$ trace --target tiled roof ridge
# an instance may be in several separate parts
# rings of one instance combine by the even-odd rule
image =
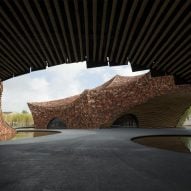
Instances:
[[[128,76],[116,75],[112,78],[100,86],[97,87],[89,90],[85,90],[80,94],[72,96],[62,99],[54,100],[43,102],[33,102],[27,103],[30,105],[42,107],[55,107],[59,104],[61,106],[66,106],[71,104],[82,98],[85,95],[94,90],[101,91],[99,90],[103,90],[107,88],[112,88],[114,86],[119,86],[123,84],[128,82],[129,79],[129,83],[135,82],[141,78],[145,77],[147,74],[144,75],[134,76]],[[119,84],[117,84],[118,82],[119,80]]]
[[[91,90],[100,90],[106,88],[112,87],[118,85],[123,85],[121,84],[128,82],[129,80],[129,83],[137,80],[138,79],[142,78],[144,76],[148,74],[146,74],[135,76],[126,76],[118,75],[118,74],[116,75],[112,78],[103,84]],[[119,84],[116,83],[120,82],[119,83]]]
[[[106,89],[124,85],[127,86],[133,83],[133,84],[147,82],[147,83],[151,83],[157,81],[157,79],[162,80],[164,79],[164,76],[161,77],[151,77],[151,73],[147,73],[142,75],[136,76],[128,76],[116,75],[112,78],[100,86],[97,87],[89,90],[85,90],[80,94],[62,99],[55,100],[51,101],[43,102],[32,102],[28,104],[30,105],[42,107],[50,107],[48,108],[56,107],[59,105],[61,107],[63,106],[68,107],[78,101],[79,101],[89,94],[92,91],[100,91]],[[180,86],[175,85],[174,81],[171,81],[172,85],[173,86],[177,88]],[[174,78],[171,76],[165,76],[167,78]],[[191,86],[186,86],[189,87]]]

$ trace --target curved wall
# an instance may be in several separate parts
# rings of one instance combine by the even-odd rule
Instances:
[[[9,127],[7,123],[3,120],[3,116],[1,108],[1,100],[3,89],[3,85],[1,81],[0,84],[0,140],[4,140],[4,136],[10,136],[7,134],[14,134],[15,132],[15,130],[13,128]]]
[[[117,118],[125,114],[130,113],[135,114],[140,122],[138,127],[146,127],[150,128],[155,127],[176,127],[178,119],[185,109],[191,105],[191,85],[181,86],[176,86],[172,76],[168,76],[151,78],[150,74],[137,77],[127,77],[117,76],[107,82],[101,86],[91,90],[86,90],[81,94],[70,100],[69,98],[51,102],[33,103],[29,103],[29,106],[32,112],[36,128],[47,128],[49,121],[55,117],[60,118],[65,123],[68,128],[109,128]],[[162,96],[169,95],[168,99],[171,100],[171,96],[175,96],[174,102],[163,102]],[[154,109],[155,107],[151,101],[156,98],[156,103],[158,103],[157,107],[162,107],[159,109]],[[164,115],[169,120],[165,120],[162,124],[162,118],[157,117]],[[166,112],[174,112],[172,116],[167,117]],[[161,101],[157,99],[161,97]],[[142,109],[138,109],[140,105]],[[176,98],[179,100],[176,102]],[[153,105],[154,108],[150,107]],[[181,96],[179,97],[180,92]]]
[[[183,91],[175,91],[177,92],[172,92],[168,94],[157,97],[154,98],[143,104],[136,106],[128,111],[134,114],[138,119],[140,127],[147,128],[151,127],[154,128],[161,128],[176,127],[181,117],[188,108],[191,103],[190,93],[186,93]]]

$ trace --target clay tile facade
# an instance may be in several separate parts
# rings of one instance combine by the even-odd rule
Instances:
[[[3,85],[1,81],[0,84],[0,140],[5,140],[9,137],[12,137],[15,132],[15,130],[13,128],[9,127],[7,123],[3,120],[3,116],[1,108],[1,100],[3,89]]]
[[[153,128],[162,127],[176,127],[181,116],[191,104],[191,85],[180,86],[176,86],[172,76],[167,76],[151,78],[150,72],[145,75],[134,77],[126,77],[118,75],[102,85],[91,90],[86,90],[79,95],[64,99],[53,101],[37,103],[28,103],[28,104],[33,116],[36,128],[42,129],[47,128],[48,124],[54,119],[58,118],[65,124],[67,128],[109,128],[117,119],[126,114],[132,114],[136,116],[139,123],[139,127]]]

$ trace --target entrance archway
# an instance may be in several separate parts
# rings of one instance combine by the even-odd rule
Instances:
[[[47,129],[66,129],[67,127],[65,123],[61,120],[59,118],[55,118],[51,120],[47,126]]]
[[[116,120],[114,122],[112,125],[112,127],[122,127],[133,128],[137,128],[138,126],[138,120],[136,116],[132,114],[126,114],[120,117]]]

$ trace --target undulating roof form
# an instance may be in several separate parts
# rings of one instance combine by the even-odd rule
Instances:
[[[151,69],[152,76],[167,75],[174,75],[177,83],[191,83],[191,55],[190,51],[191,40],[190,36],[191,32],[190,14],[191,6],[191,0],[91,0],[9,0],[0,0],[0,78],[3,80],[32,71],[43,69],[47,66],[52,66],[63,63],[69,63],[87,60],[87,67],[95,67],[107,65],[113,66],[126,64],[129,59],[134,70]]]
[[[108,128],[118,119],[123,116],[129,114],[136,116],[138,121],[139,127],[153,128],[164,127],[176,127],[180,118],[185,111],[191,104],[191,85],[175,85],[174,80],[172,76],[156,77],[152,78],[149,72],[148,74],[135,77],[126,77],[118,75],[102,85],[96,88],[89,90],[85,90],[79,95],[56,101],[29,103],[29,107],[32,113],[36,129],[37,128],[47,128],[53,120],[59,120],[64,124],[64,128]]]

